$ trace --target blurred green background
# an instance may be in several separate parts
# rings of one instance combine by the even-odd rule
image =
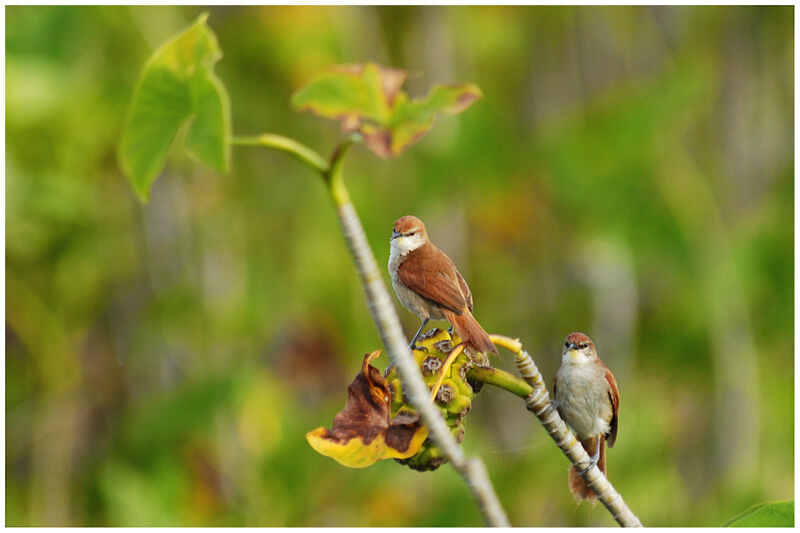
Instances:
[[[304,433],[330,422],[346,401],[346,387],[359,370],[363,354],[381,346],[326,193],[316,175],[288,157],[256,148],[234,148],[230,175],[214,175],[175,148],[146,205],[139,205],[116,164],[115,148],[138,73],[152,50],[207,9],[225,55],[216,70],[230,92],[235,133],[272,132],[292,136],[327,154],[342,137],[335,123],[289,110],[290,94],[324,66],[370,60],[411,70],[408,92],[422,96],[433,83],[470,81],[482,87],[485,97],[459,117],[443,117],[423,140],[396,160],[381,160],[359,146],[347,157],[346,178],[378,261],[386,264],[393,220],[410,212],[424,219],[432,239],[453,258],[471,285],[477,317],[488,331],[520,337],[549,383],[559,364],[562,339],[576,329],[590,335],[620,384],[619,442],[608,454],[610,480],[646,526],[719,525],[756,502],[794,498],[793,290],[793,7],[752,8],[542,7],[6,7],[6,525],[57,525],[480,526],[481,518],[463,482],[449,466],[423,475],[388,460],[363,470],[349,470],[309,448]],[[519,399],[486,386],[473,403],[463,447],[483,459],[514,526],[614,525],[605,508],[575,505],[567,489],[568,462]],[[407,334],[415,332],[418,318],[399,308]],[[512,371],[513,359],[506,353],[497,365]]]

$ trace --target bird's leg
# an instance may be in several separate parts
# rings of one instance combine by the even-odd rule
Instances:
[[[598,441],[595,453],[590,457],[591,465],[594,466],[598,463],[600,454],[600,447],[601,445],[598,438]]]
[[[552,399],[551,401],[550,399],[549,410],[552,411],[558,411],[559,405],[558,401],[554,399]]]
[[[596,441],[597,443],[596,450],[594,454],[590,458],[590,462],[589,466],[580,472],[581,477],[582,476],[598,463],[600,454],[600,449],[601,443],[599,437]]]
[[[420,346],[414,345],[421,334],[424,328],[430,320],[429,318],[423,319],[420,327],[413,338],[409,346],[410,350],[424,350],[427,354],[428,350],[424,346]]]

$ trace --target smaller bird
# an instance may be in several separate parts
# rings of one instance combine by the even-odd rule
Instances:
[[[422,324],[409,345],[413,349],[417,340],[430,319],[447,320],[467,347],[481,353],[499,353],[488,335],[472,315],[473,299],[468,285],[450,258],[430,242],[423,222],[415,216],[406,215],[395,222],[391,239],[391,248],[388,266],[394,288],[400,302],[410,311],[420,317]]]
[[[596,465],[605,475],[607,471],[606,460],[606,444],[612,448],[616,440],[618,429],[618,412],[620,399],[616,380],[613,374],[599,358],[594,344],[588,336],[579,332],[567,335],[562,350],[562,363],[554,378],[553,389],[556,407],[560,415],[573,431],[592,460],[592,465]],[[596,500],[596,496],[586,483],[577,468],[572,465],[569,474],[569,488],[577,500]]]

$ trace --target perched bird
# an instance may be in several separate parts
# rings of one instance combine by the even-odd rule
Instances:
[[[595,346],[590,338],[584,334],[575,332],[567,336],[562,351],[562,363],[555,376],[553,387],[556,407],[560,415],[573,431],[592,460],[605,475],[606,473],[606,443],[612,448],[617,437],[618,423],[619,393],[615,377],[598,356]],[[578,500],[595,500],[596,496],[586,483],[574,465],[570,468],[569,479],[569,486],[572,493]]]
[[[498,353],[488,335],[472,315],[473,301],[469,287],[450,258],[429,241],[424,224],[420,219],[410,215],[400,218],[395,222],[391,239],[391,250],[388,266],[394,288],[399,300],[409,310],[421,318],[422,324],[409,345],[413,349],[423,329],[430,319],[447,320],[468,348],[483,353]]]

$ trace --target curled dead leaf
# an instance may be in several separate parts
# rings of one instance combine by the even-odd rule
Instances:
[[[429,431],[420,421],[417,414],[406,411],[399,411],[395,417],[390,419],[390,405],[392,396],[389,386],[379,370],[369,364],[380,354],[380,349],[364,356],[361,371],[348,387],[348,399],[344,409],[334,418],[331,429],[320,427],[306,434],[307,441],[318,453],[333,458],[345,466],[359,468],[370,466],[379,460],[392,458],[403,459],[415,455],[427,437]]]

